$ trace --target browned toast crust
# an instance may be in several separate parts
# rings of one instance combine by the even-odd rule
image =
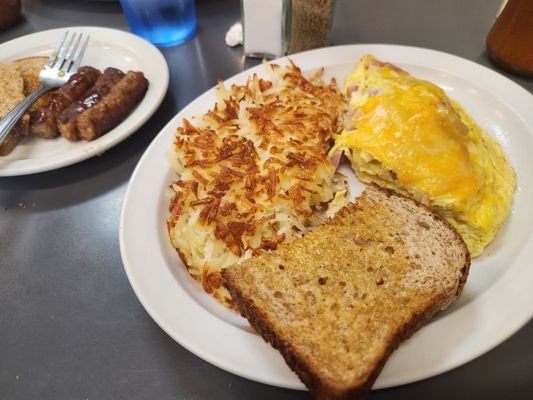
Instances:
[[[4,118],[16,105],[24,99],[24,81],[15,65],[11,63],[0,63],[0,119]],[[11,130],[0,146],[0,156],[4,156],[10,153],[23,138],[29,134],[29,116],[25,113]]]
[[[410,337],[425,324],[441,309],[442,301],[436,301],[428,306],[422,313],[418,314],[393,337],[381,359],[363,385],[353,387],[346,391],[334,393],[322,381],[319,374],[307,365],[288,342],[284,341],[275,328],[255,305],[253,300],[244,298],[238,287],[231,283],[231,279],[223,269],[222,274],[228,284],[227,286],[234,302],[241,313],[249,322],[252,327],[273,347],[281,353],[287,364],[318,399],[361,399],[371,388],[392,352],[399,347],[400,343]]]
[[[15,125],[4,140],[0,145],[0,156],[4,156],[10,153],[29,133],[29,117],[26,113]]]
[[[242,270],[246,267],[238,266],[231,267],[222,271],[222,275],[234,301],[243,316],[247,318],[253,328],[268,342],[281,353],[289,367],[298,375],[301,380],[311,391],[317,399],[360,399],[369,391],[390,355],[399,345],[402,341],[408,338],[422,326],[428,322],[437,312],[445,308],[461,293],[469,271],[470,259],[468,250],[461,237],[446,221],[415,201],[396,194],[391,191],[378,188],[374,186],[370,190],[377,191],[383,196],[394,201],[410,203],[420,207],[431,214],[432,218],[448,230],[454,243],[463,258],[460,262],[460,276],[452,290],[443,290],[439,293],[428,295],[428,302],[423,302],[424,306],[414,312],[409,320],[397,328],[384,346],[383,350],[375,360],[364,377],[349,385],[338,385],[323,377],[323,374],[309,363],[309,359],[300,353],[293,344],[294,339],[286,337],[286,332],[277,321],[273,320],[250,293],[250,290],[243,290],[242,277]],[[359,212],[359,203],[349,205],[340,211],[328,224],[333,225],[342,224],[343,219],[353,213]]]

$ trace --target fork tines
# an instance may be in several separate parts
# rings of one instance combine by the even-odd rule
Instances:
[[[90,37],[87,35],[83,42],[81,48],[79,48],[83,35],[82,33],[74,33],[69,36],[69,31],[66,31],[63,36],[60,42],[57,44],[48,61],[47,66],[55,69],[64,73],[74,72],[79,68],[82,58],[88,44]]]

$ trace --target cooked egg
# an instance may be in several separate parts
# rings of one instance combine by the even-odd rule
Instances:
[[[337,138],[333,151],[341,149],[350,160],[357,175],[363,182],[372,182],[414,197],[448,220],[463,237],[473,257],[480,255],[482,251],[493,239],[509,211],[516,182],[515,174],[499,144],[479,126],[463,109],[459,104],[448,98],[444,91],[432,83],[415,78],[392,64],[380,62],[370,55],[365,55],[345,83],[345,92],[350,98],[350,110],[346,116],[345,129]]]

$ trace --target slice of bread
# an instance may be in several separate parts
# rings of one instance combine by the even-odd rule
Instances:
[[[24,95],[26,96],[41,86],[39,79],[39,74],[48,60],[48,57],[38,56],[33,57],[28,57],[16,60],[12,62],[19,71],[24,83]],[[51,94],[56,90],[50,90],[37,99],[29,109],[30,113],[48,104]]]
[[[0,119],[2,118],[18,104],[24,99],[24,87],[23,80],[17,68],[12,63],[0,63]],[[25,113],[13,128],[5,139],[0,145],[0,157],[9,154],[13,149],[29,132],[29,116]]]
[[[345,207],[324,225],[287,245],[223,270],[225,283],[241,313],[264,339],[281,352],[287,363],[318,399],[358,399],[369,390],[392,351],[407,338],[460,295],[468,274],[470,263],[469,252],[461,237],[449,223],[415,201],[372,185],[352,204]]]

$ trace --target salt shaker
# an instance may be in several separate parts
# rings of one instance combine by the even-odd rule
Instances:
[[[287,53],[288,45],[290,4],[291,0],[241,0],[241,7],[243,30],[243,44],[245,56],[249,57],[272,58],[283,56]]]

